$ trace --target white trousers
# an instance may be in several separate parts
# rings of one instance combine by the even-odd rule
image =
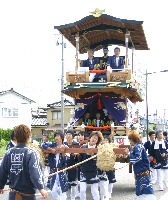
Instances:
[[[60,196],[58,193],[58,187],[60,186],[59,177],[57,173],[56,178],[56,179],[52,189],[52,195],[54,199],[55,200],[66,200],[67,199],[66,192],[62,193],[61,187],[60,190]]]
[[[144,194],[139,196],[140,198],[140,200],[156,200],[155,196],[152,194]]]
[[[150,170],[151,168],[151,179],[152,183],[155,183],[157,180],[157,173],[156,169],[155,169],[151,167]]]
[[[95,184],[91,184],[91,191],[93,199],[94,200],[99,200],[99,194],[98,187],[98,183],[93,183]],[[80,199],[82,200],[86,200],[86,193],[87,183],[85,182],[80,182]]]
[[[109,183],[108,186],[108,190],[109,198],[113,197],[112,196],[113,188],[113,183]]]
[[[105,200],[108,199],[108,184],[107,186],[108,182],[109,181],[100,180],[99,184],[100,190],[100,194],[101,200]]]
[[[71,186],[71,200],[75,200],[76,192],[76,186]]]
[[[46,175],[49,175],[50,171],[50,167],[48,166],[45,167],[47,168],[42,168],[42,173],[43,177]],[[48,178],[43,178],[44,179],[44,184],[45,186],[48,180]],[[46,172],[47,172],[47,173],[46,174]]]
[[[160,189],[163,189],[163,173],[164,175],[164,181],[167,188],[168,186],[168,169],[157,169],[157,176],[158,182]]]

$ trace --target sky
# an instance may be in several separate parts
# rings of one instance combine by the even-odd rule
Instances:
[[[168,69],[167,54],[167,47],[168,43],[166,26],[168,17],[166,0],[154,1],[149,0],[147,1],[124,0],[116,1],[109,0],[103,1],[79,1],[35,0],[0,0],[0,88],[0,92],[12,88],[17,92],[37,102],[37,105],[45,107],[50,103],[61,100],[60,95],[61,84],[62,45],[56,46],[56,41],[61,42],[61,37],[55,29],[54,31],[54,26],[63,25],[77,21],[91,13],[88,13],[96,8],[105,9],[104,13],[118,18],[131,20],[144,21],[143,26],[149,49],[149,51],[135,51],[135,64],[143,70],[147,68],[148,72],[158,72],[148,76],[148,94],[149,114],[153,114],[157,107],[162,117],[164,108],[168,119],[168,112],[167,99],[168,95],[167,88],[167,83],[168,73],[160,73],[159,71]],[[66,39],[65,41],[67,46],[64,50],[64,63],[65,71],[75,69],[75,56],[76,50]],[[101,56],[103,52],[101,51],[95,52],[95,56]],[[144,110],[145,106],[145,101],[138,108]],[[80,59],[87,58],[87,54],[78,56]],[[110,47],[109,55],[112,55],[114,47]],[[121,48],[121,54],[125,54],[125,49]]]

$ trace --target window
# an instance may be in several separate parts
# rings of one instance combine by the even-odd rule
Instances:
[[[59,111],[55,112],[57,111],[53,112],[52,113],[52,119],[61,119],[61,112]]]
[[[11,108],[2,108],[2,116],[5,117],[17,117],[18,115],[18,109],[14,108],[13,109]]]

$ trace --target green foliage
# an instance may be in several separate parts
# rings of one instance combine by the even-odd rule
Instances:
[[[54,137],[54,132],[51,132],[49,135],[49,141],[51,142],[55,142],[56,141]]]
[[[4,147],[5,149],[8,143],[8,141],[6,141],[3,139],[1,140],[0,141],[0,148],[3,148]]]
[[[1,141],[3,139],[6,141],[10,141],[11,135],[11,133],[13,129],[9,129],[5,130],[4,129],[0,129],[0,137]]]
[[[6,147],[2,147],[4,148],[0,148],[0,157],[3,157],[6,151]]]

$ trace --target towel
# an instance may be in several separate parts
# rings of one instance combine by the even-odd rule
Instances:
[[[155,141],[154,149],[159,149],[159,144],[162,144],[162,148],[165,149],[166,149],[165,143],[163,138],[161,141],[158,141],[157,137]]]

